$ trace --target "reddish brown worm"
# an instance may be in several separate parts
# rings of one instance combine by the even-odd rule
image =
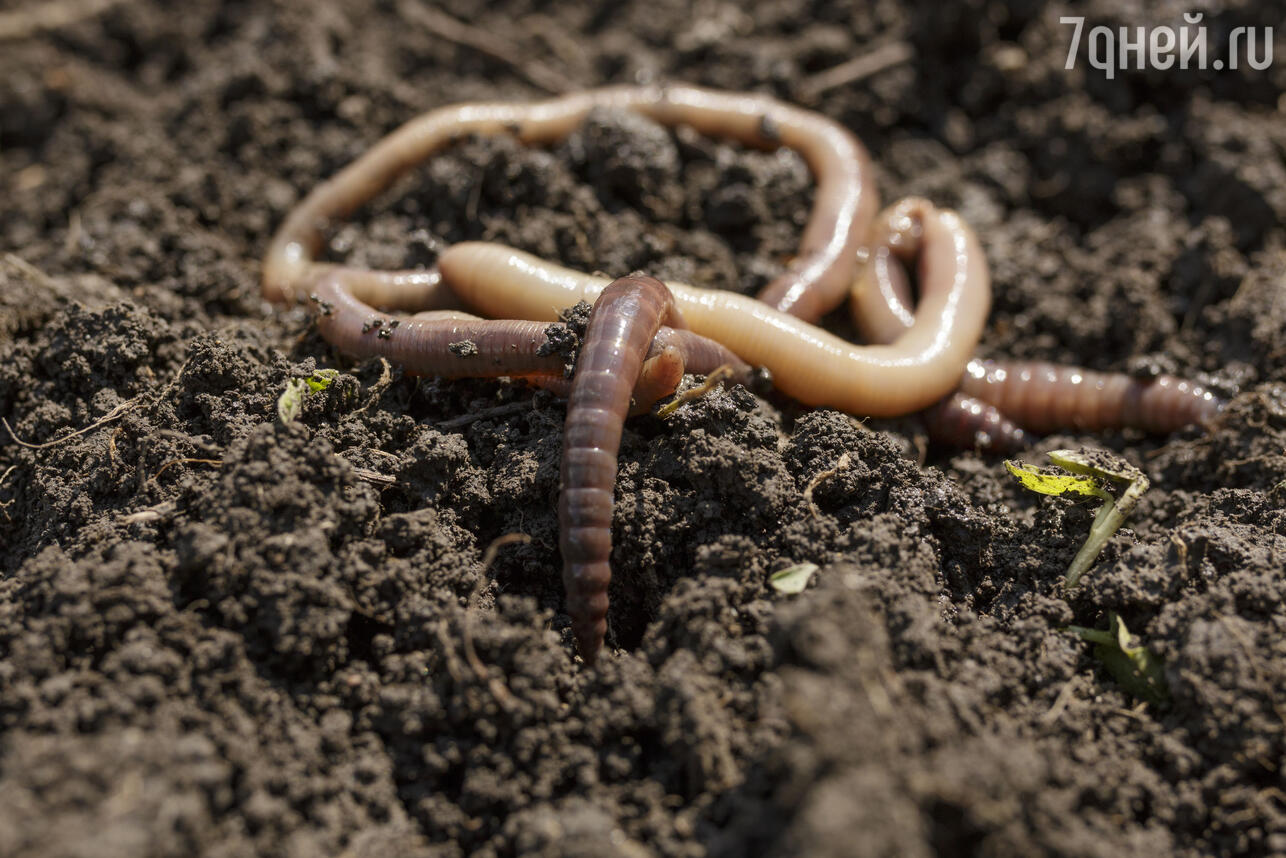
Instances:
[[[764,95],[724,92],[677,84],[662,86],[618,86],[595,89],[532,103],[471,103],[439,108],[406,123],[326,182],[319,185],[291,212],[269,246],[264,262],[263,293],[271,301],[289,301],[303,298],[320,272],[333,270],[378,306],[431,310],[449,300],[435,271],[367,271],[315,262],[327,230],[436,151],[468,134],[510,134],[527,143],[548,144],[566,138],[595,107],[632,110],[666,126],[688,125],[704,134],[731,138],[758,148],[788,147],[800,152],[816,178],[818,192],[794,263],[760,293],[763,302],[812,322],[844,301],[855,271],[857,249],[879,205],[866,152],[852,133],[833,120]]]
[[[993,453],[1013,453],[1026,448],[1033,441],[1028,432],[1008,417],[1001,409],[977,397],[957,391],[918,413],[929,440],[954,448],[972,449]]]
[[[659,399],[674,393],[686,369],[703,374],[727,364],[738,381],[749,381],[749,367],[721,345],[688,331],[668,289],[655,279],[640,274],[618,279],[601,292],[593,308],[572,379],[563,379],[563,356],[546,353],[547,322],[484,320],[459,311],[423,311],[409,317],[388,316],[354,296],[352,282],[332,271],[318,277],[311,295],[322,335],[340,351],[356,356],[381,356],[399,363],[409,373],[448,377],[519,377],[565,394],[569,400],[563,443],[559,507],[560,539],[568,611],[582,657],[592,666],[601,648],[606,628],[613,492],[623,423],[628,413],[648,410]],[[359,289],[373,281],[356,281]]]
[[[565,424],[561,464],[561,489],[559,499],[560,545],[564,566],[563,577],[568,609],[580,653],[588,665],[593,665],[604,640],[608,602],[614,488],[622,429],[634,387],[650,345],[661,324],[676,314],[671,293],[660,281],[639,273],[612,281],[601,292],[594,305],[573,376]]]
[[[955,443],[970,442],[989,450],[1014,450],[1028,444],[1027,430],[1041,433],[1068,428],[1088,431],[1131,428],[1162,434],[1193,424],[1204,423],[1220,411],[1225,402],[1200,385],[1168,375],[1142,379],[1119,373],[1105,373],[1042,362],[974,360],[969,361],[958,391],[922,413],[932,436]],[[914,322],[911,291],[904,264],[911,264],[933,238],[928,227],[940,210],[921,198],[905,198],[882,212],[873,225],[870,246],[863,251],[850,298],[854,321],[863,335],[875,342],[893,341]],[[920,283],[932,275],[921,262]]]
[[[1030,430],[1043,433],[1065,428],[1089,431],[1131,428],[1164,435],[1188,425],[1206,423],[1223,409],[1224,401],[1196,383],[1169,375],[1139,378],[1120,373],[1105,373],[1041,362],[974,360],[969,363],[960,390],[992,404]]]
[[[321,274],[310,293],[323,337],[341,352],[356,357],[381,356],[400,365],[410,374],[449,378],[482,377],[520,378],[564,394],[571,388],[563,375],[564,357],[546,349],[548,322],[482,319],[459,311],[426,311],[407,317],[382,313],[354,294],[353,282],[332,271]],[[651,337],[634,397],[634,412],[648,411],[655,402],[673,393],[685,372],[705,374],[724,364],[731,367],[735,381],[749,383],[751,368],[723,346],[683,328],[662,327]],[[685,325],[677,311],[667,316],[672,325]],[[358,281],[358,287],[368,286],[372,281]]]

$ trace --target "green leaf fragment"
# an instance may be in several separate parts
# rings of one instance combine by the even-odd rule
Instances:
[[[1083,639],[1095,643],[1094,654],[1120,686],[1136,698],[1158,705],[1169,700],[1169,690],[1165,678],[1162,660],[1142,645],[1132,645],[1133,638],[1125,624],[1116,613],[1109,613],[1109,630],[1100,630],[1074,626],[1068,627]]]
[[[812,563],[802,563],[773,573],[769,578],[769,585],[778,592],[794,595],[803,592],[819,567]]]
[[[335,369],[321,369],[315,371],[311,377],[302,379],[308,386],[312,392],[318,392],[324,390],[330,386],[339,375],[339,371]]]
[[[1005,466],[1014,477],[1027,489],[1042,494],[1057,496],[1071,492],[1085,495],[1103,497],[1105,493],[1098,481],[1090,477],[1067,474],[1060,474],[1033,466],[1009,461],[1004,461]]]
[[[335,369],[318,369],[309,377],[296,377],[289,380],[277,403],[278,418],[284,423],[289,423],[297,419],[302,410],[304,397],[326,389],[338,378],[339,371]]]
[[[1141,481],[1146,489],[1148,481],[1141,471],[1122,459],[1102,451],[1055,450],[1048,453],[1052,462],[1070,472],[1081,474],[1115,482],[1122,485],[1128,485]]]
[[[1006,467],[1024,487],[1043,494],[1060,495],[1070,492],[1102,498],[1104,503],[1097,513],[1085,542],[1070,564],[1065,577],[1065,585],[1069,590],[1075,587],[1149,487],[1149,482],[1143,473],[1128,463],[1106,452],[1091,451],[1057,450],[1049,453],[1050,460],[1069,474],[1062,475],[1019,463],[1005,462]],[[1125,487],[1119,496],[1115,498],[1108,489],[1109,483]]]

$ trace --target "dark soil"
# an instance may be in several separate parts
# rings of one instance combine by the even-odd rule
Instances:
[[[1184,4],[1000,2],[706,3],[501,3],[472,20],[513,47],[504,61],[431,34],[411,1],[124,0],[96,17],[0,45],[0,249],[18,256],[0,261],[0,413],[13,429],[0,436],[0,856],[284,855],[987,855],[1166,856],[1286,854],[1286,119],[1286,70],[1120,72],[1064,68],[1071,13],[1117,28],[1178,23]],[[418,380],[334,355],[300,312],[267,307],[257,295],[258,257],[297,198],[408,117],[446,102],[544,95],[516,68],[534,61],[579,84],[664,79],[767,92],[814,107],[854,128],[874,153],[885,199],[915,192],[959,209],[982,236],[997,292],[983,351],[1131,371],[1157,367],[1199,378],[1234,398],[1217,425],[1161,437],[1048,437],[1036,450],[1104,446],[1146,471],[1154,486],[1068,603],[1058,579],[1089,527],[1093,508],[1022,492],[994,458],[933,448],[919,465],[914,422],[866,422],[735,389],[627,427],[618,486],[609,656],[588,673],[577,665],[561,597],[555,505],[563,404],[507,383]],[[378,267],[426,264],[450,241],[493,238],[585,270],[631,271],[751,292],[777,273],[794,248],[812,194],[808,172],[793,154],[756,153],[608,113],[547,152],[500,140],[464,142],[336,233],[328,255]],[[1164,662],[1168,703],[1138,703],[1066,626],[1105,627],[1111,610]],[[902,42],[913,59],[812,96],[811,77],[856,55]],[[1205,18],[1213,44],[1241,25],[1283,28],[1284,4],[1231,0]],[[290,426],[274,419],[287,380],[327,366],[343,372]],[[775,594],[768,574],[803,561],[822,567],[804,595]],[[482,568],[487,544],[510,531],[531,535]],[[851,463],[811,491],[808,484],[847,454]],[[3,0],[4,15],[43,0]]]

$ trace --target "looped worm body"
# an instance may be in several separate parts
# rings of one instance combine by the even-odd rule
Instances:
[[[763,289],[760,298],[778,309],[812,321],[843,302],[855,270],[855,253],[878,206],[867,153],[851,132],[831,119],[763,95],[714,91],[693,86],[675,84],[662,86],[611,86],[532,103],[467,103],[437,109],[407,122],[337,174],[316,187],[289,215],[270,245],[264,262],[263,293],[270,301],[300,300],[300,288],[326,269],[335,270],[379,305],[431,310],[447,300],[436,271],[369,271],[316,263],[327,229],[389,186],[403,174],[445,146],[469,134],[510,134],[528,144],[550,144],[566,138],[595,107],[632,110],[666,126],[688,125],[706,135],[731,138],[757,148],[789,147],[799,152],[817,179],[814,207],[803,234],[798,257],[787,271]]]
[[[564,394],[570,389],[570,381],[563,378],[564,356],[547,349],[549,322],[484,319],[460,311],[423,311],[409,317],[383,314],[354,294],[352,282],[332,271],[322,274],[309,294],[316,311],[318,327],[324,338],[341,352],[356,357],[381,356],[400,365],[410,374],[449,378],[496,377],[520,378]],[[682,328],[662,327],[650,339],[634,396],[636,413],[646,412],[656,401],[673,393],[685,372],[707,373],[722,365],[730,366],[737,381],[748,383],[751,368],[722,345]],[[668,317],[674,325],[685,325],[677,310]],[[357,281],[357,288],[369,287],[370,281]]]
[[[1169,375],[1145,378],[1030,361],[969,361],[957,392],[922,412],[931,436],[958,443],[969,438],[986,450],[1015,450],[1027,445],[1027,431],[1046,432],[1068,428],[1090,431],[1129,428],[1162,434],[1209,420],[1222,409],[1225,402],[1200,385]],[[919,258],[921,288],[935,275],[929,266],[941,211],[922,198],[905,198],[880,213],[873,225],[869,246],[864,249],[850,299],[854,322],[863,335],[874,342],[891,342],[911,327],[917,314],[905,267]]]
[[[828,406],[856,414],[893,417],[923,408],[950,392],[958,383],[961,371],[980,336],[989,304],[989,279],[981,251],[971,233],[952,213],[944,213],[935,228],[942,233],[925,265],[924,292],[913,323],[892,345],[856,346],[812,324],[739,294],[667,283],[692,331],[724,345],[745,361],[768,369],[778,390],[808,405]],[[553,308],[595,299],[608,280],[554,265],[531,255],[497,244],[467,241],[448,248],[439,259],[441,274],[463,301],[489,315],[506,314],[538,319],[551,317]]]

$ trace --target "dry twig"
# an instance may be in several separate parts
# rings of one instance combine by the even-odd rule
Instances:
[[[67,26],[100,14],[124,0],[30,0],[26,5],[17,9],[0,12],[0,41],[23,39],[44,31]]]
[[[463,22],[441,11],[410,0],[404,0],[398,4],[399,14],[405,19],[421,26],[433,34],[450,42],[470,48],[508,66],[533,85],[552,94],[562,94],[580,88],[576,83],[560,72],[536,60],[520,60],[523,51],[515,44],[494,33]]]
[[[860,54],[840,64],[806,78],[799,86],[799,92],[802,97],[809,100],[814,99],[828,91],[849,84],[854,83],[911,60],[915,54],[911,45],[903,41],[896,41],[885,44],[866,53]]]

